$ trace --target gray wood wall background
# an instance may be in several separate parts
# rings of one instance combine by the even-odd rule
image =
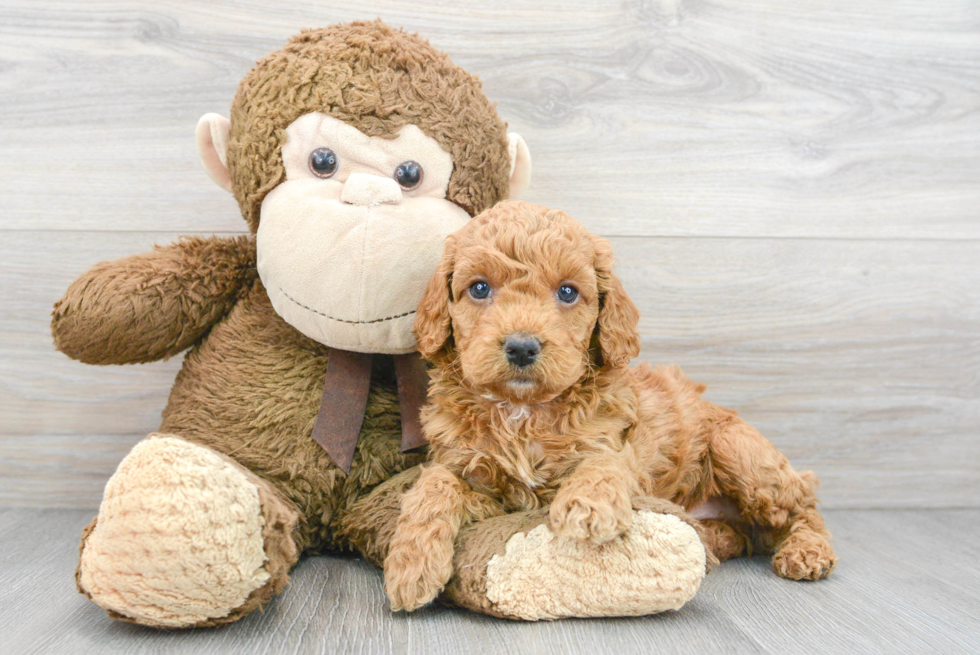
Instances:
[[[813,468],[824,480],[821,495],[828,507],[976,507],[980,499],[980,3],[971,0],[890,1],[802,0],[781,3],[743,0],[425,2],[119,1],[2,0],[0,15],[0,505],[96,507],[104,482],[133,443],[155,428],[180,361],[128,367],[89,367],[71,361],[53,350],[48,330],[50,307],[77,274],[99,261],[139,252],[187,233],[240,233],[244,225],[231,198],[209,181],[197,161],[193,133],[197,118],[208,110],[226,113],[237,83],[252,63],[302,28],[373,16],[424,35],[484,81],[485,91],[531,147],[535,169],[527,199],[563,209],[615,243],[623,281],[643,311],[643,360],[680,363],[691,376],[708,383],[710,399],[740,410],[801,468]]]

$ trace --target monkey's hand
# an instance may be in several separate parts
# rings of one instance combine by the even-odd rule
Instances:
[[[144,254],[98,264],[72,283],[64,297],[55,304],[51,326],[56,348],[71,357],[90,364],[115,364],[147,362],[172,356],[193,345],[234,305],[240,293],[256,279],[254,237],[243,236],[234,238],[190,237]]]

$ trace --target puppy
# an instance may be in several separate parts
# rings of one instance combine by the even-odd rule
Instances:
[[[720,559],[736,556],[752,545],[731,524],[747,526],[773,552],[772,565],[778,576],[812,581],[829,575],[837,561],[813,491],[814,478],[796,473],[782,453],[734,413],[700,399],[704,387],[689,380],[676,368],[626,367],[640,349],[637,309],[612,271],[612,248],[562,212],[520,202],[504,202],[476,217],[447,241],[441,263],[426,290],[414,324],[420,352],[434,364],[427,405],[421,414],[431,460],[412,489],[403,496],[400,516],[384,566],[386,589],[393,609],[413,610],[433,600],[452,575],[453,544],[461,525],[491,516],[549,505],[549,525],[554,534],[601,543],[618,537],[632,525],[632,498],[642,495],[669,499],[688,509],[719,503],[735,508],[735,521],[707,521],[707,541]]]

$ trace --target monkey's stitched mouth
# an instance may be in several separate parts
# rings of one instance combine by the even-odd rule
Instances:
[[[363,321],[357,321],[344,319],[333,317],[325,313],[308,306],[290,296],[285,290],[279,287],[279,291],[288,299],[296,305],[330,320],[347,324],[374,324],[402,318],[416,313],[416,309],[399,314],[387,317]]]

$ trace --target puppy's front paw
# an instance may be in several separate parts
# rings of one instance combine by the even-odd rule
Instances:
[[[633,518],[632,510],[628,495],[624,492],[612,494],[602,498],[569,491],[560,490],[551,506],[549,516],[551,529],[555,534],[600,543],[609,541],[623,534],[631,526]]]
[[[432,602],[444,587],[452,575],[452,555],[451,550],[447,557],[440,557],[440,552],[427,552],[411,547],[393,545],[384,563],[385,589],[393,611],[414,611]]]

